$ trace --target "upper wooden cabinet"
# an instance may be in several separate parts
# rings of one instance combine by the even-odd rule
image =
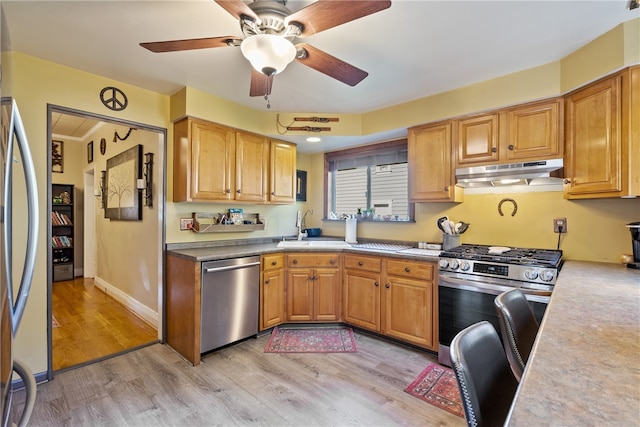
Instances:
[[[460,167],[519,161],[531,161],[562,157],[562,144],[563,100],[558,98],[548,100],[524,104],[483,114],[453,120],[456,132],[454,136],[456,157],[456,165]]]
[[[454,122],[457,128],[457,164],[463,165],[493,162],[499,159],[498,147],[499,141],[499,115],[497,114],[488,114],[461,119]]]
[[[460,189],[455,186],[455,181],[452,158],[452,122],[446,122],[410,128],[408,134],[408,157],[410,201],[415,202],[444,202],[461,201],[462,193]]]
[[[270,149],[270,178],[269,201],[273,203],[291,203],[295,202],[296,196],[296,162],[297,146],[293,144],[275,140],[271,140]]]
[[[640,196],[640,66],[622,71],[566,95],[566,116],[567,114],[564,194],[567,199]]]
[[[291,203],[295,201],[296,145],[272,141],[263,136],[192,118],[186,118],[174,124],[174,177],[173,200],[177,202],[186,201],[230,201],[254,203]]]

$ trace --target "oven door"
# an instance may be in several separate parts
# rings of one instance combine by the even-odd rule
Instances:
[[[551,294],[551,289],[529,289],[530,284],[503,279],[498,279],[453,273],[445,273],[441,272],[439,276],[438,296],[439,300],[439,340],[438,359],[440,364],[451,366],[449,354],[449,346],[455,335],[467,327],[484,320],[491,322],[500,336],[500,329],[496,309],[494,303],[495,297],[503,292],[519,287],[525,294],[537,320],[541,322]]]

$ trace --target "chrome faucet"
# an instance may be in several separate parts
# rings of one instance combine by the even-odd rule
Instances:
[[[302,238],[306,238],[308,236],[307,232],[302,232],[302,223],[301,212],[297,210],[296,223],[296,227],[298,230],[297,240],[302,240]]]

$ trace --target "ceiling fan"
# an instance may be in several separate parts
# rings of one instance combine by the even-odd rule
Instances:
[[[274,75],[283,71],[289,63],[295,59],[299,62],[353,87],[367,77],[368,73],[306,43],[292,43],[297,38],[303,38],[389,8],[391,4],[391,0],[351,0],[347,1],[319,0],[293,13],[286,6],[286,0],[256,0],[248,4],[240,0],[214,0],[225,10],[239,20],[244,37],[228,36],[141,43],[140,46],[157,53],[220,47],[240,47],[243,54],[250,62],[252,66],[250,96],[266,96],[270,94]]]

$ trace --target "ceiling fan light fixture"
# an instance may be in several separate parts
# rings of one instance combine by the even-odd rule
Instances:
[[[286,67],[290,63],[295,59],[296,53],[296,49],[292,43],[287,39],[277,35],[269,34],[259,34],[248,37],[241,42],[241,49],[242,53],[245,57],[257,71],[269,76],[282,72]]]

